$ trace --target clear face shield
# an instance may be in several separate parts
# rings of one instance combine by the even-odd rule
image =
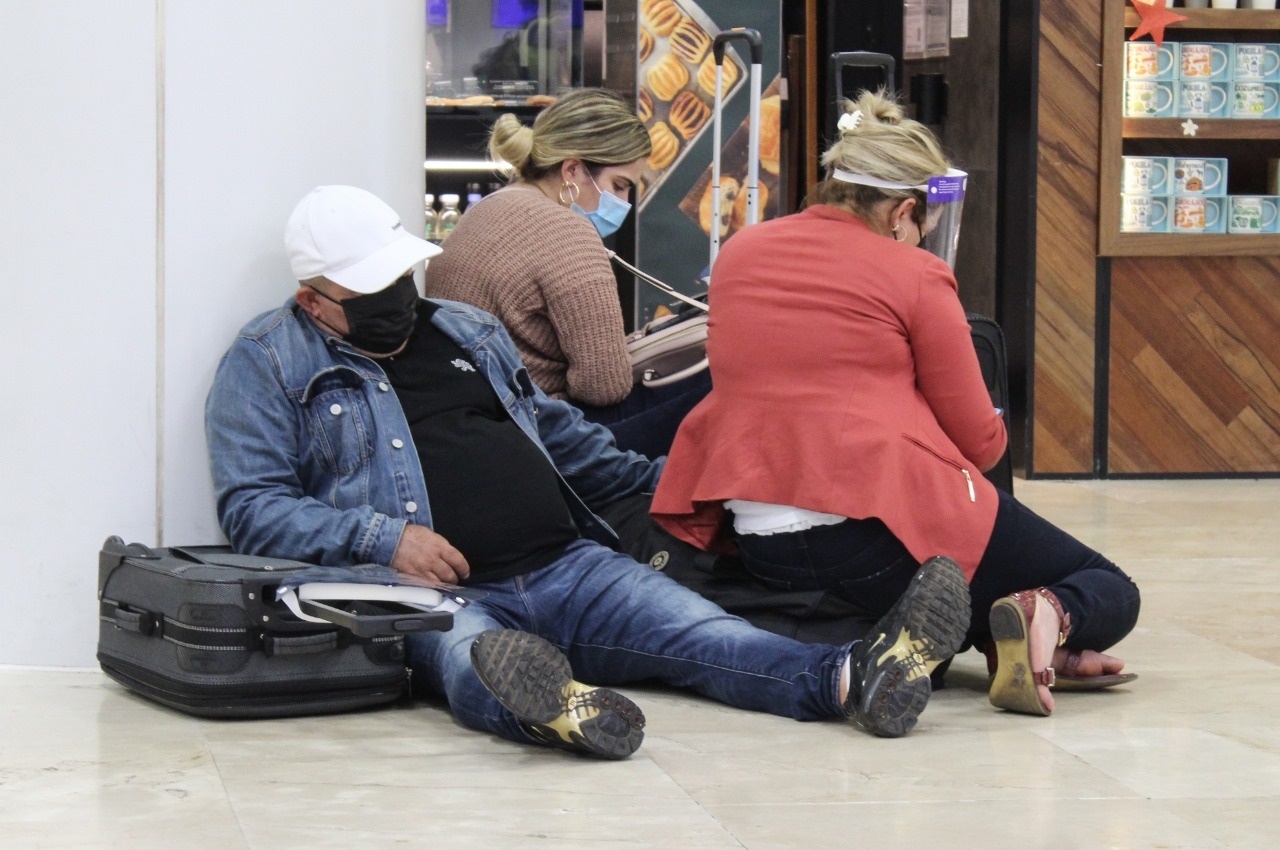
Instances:
[[[919,246],[944,260],[953,270],[957,251],[963,203],[968,176],[966,172],[952,168],[944,175],[930,178],[927,183],[916,185],[896,183],[865,175],[834,169],[831,176],[837,180],[885,189],[904,190],[917,190],[925,193],[924,224],[922,228],[923,238]]]
[[[946,175],[930,178],[923,188],[926,194],[924,235],[920,247],[941,258],[954,270],[960,231],[961,217],[968,174],[955,168],[948,170]]]

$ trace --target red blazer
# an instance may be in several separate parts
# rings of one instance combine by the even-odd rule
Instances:
[[[721,502],[734,498],[799,507],[854,518],[879,517],[920,562],[939,553],[955,559],[971,579],[990,539],[998,503],[995,488],[980,474],[1003,456],[1008,436],[985,388],[954,277],[945,263],[927,252],[872,232],[858,217],[834,207],[821,205],[743,230],[725,243],[714,268],[707,344],[714,388],[680,426],[653,501],[653,517],[673,534],[704,549],[726,549],[731,524]]]

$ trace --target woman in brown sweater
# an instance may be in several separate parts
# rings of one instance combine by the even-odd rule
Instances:
[[[661,389],[634,387],[616,281],[602,238],[613,234],[631,209],[628,200],[651,149],[648,133],[630,106],[618,96],[600,89],[578,89],[558,99],[527,128],[512,114],[503,114],[493,126],[488,149],[494,158],[512,164],[516,175],[508,186],[470,206],[444,245],[444,253],[430,262],[426,275],[427,297],[464,301],[495,314],[509,331],[536,385],[553,397],[569,400],[582,409],[586,418],[611,428],[620,447],[652,456],[664,455],[684,414],[708,391],[711,382],[706,372]]]

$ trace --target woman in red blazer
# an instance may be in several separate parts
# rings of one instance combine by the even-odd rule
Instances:
[[[708,347],[714,389],[682,422],[654,499],[653,516],[666,530],[704,549],[738,548],[746,569],[773,590],[832,590],[873,616],[884,613],[901,596],[920,564],[936,554],[955,559],[969,580],[974,615],[966,641],[983,648],[995,670],[990,701],[1005,709],[1047,715],[1054,708],[1049,686],[1095,688],[1131,680],[1119,659],[1101,653],[1133,629],[1139,609],[1138,589],[1119,568],[993,487],[980,473],[994,466],[1006,450],[1006,429],[986,390],[949,264],[919,247],[927,232],[925,183],[950,169],[931,133],[882,94],[863,93],[840,121],[841,138],[822,158],[829,172],[804,211],[746,229],[726,242],[713,269]]]

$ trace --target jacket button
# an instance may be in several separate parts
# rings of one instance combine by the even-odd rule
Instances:
[[[415,513],[418,507],[416,501],[410,501],[405,504],[405,509],[407,513]]]
[[[403,448],[404,443],[400,438],[396,438],[391,441],[391,444],[394,448],[399,449]]]
[[[342,406],[336,403],[330,406],[330,413],[335,416],[341,414],[343,410]]]
[[[385,392],[389,390],[389,385],[385,382],[379,382],[378,387],[380,391]]]

